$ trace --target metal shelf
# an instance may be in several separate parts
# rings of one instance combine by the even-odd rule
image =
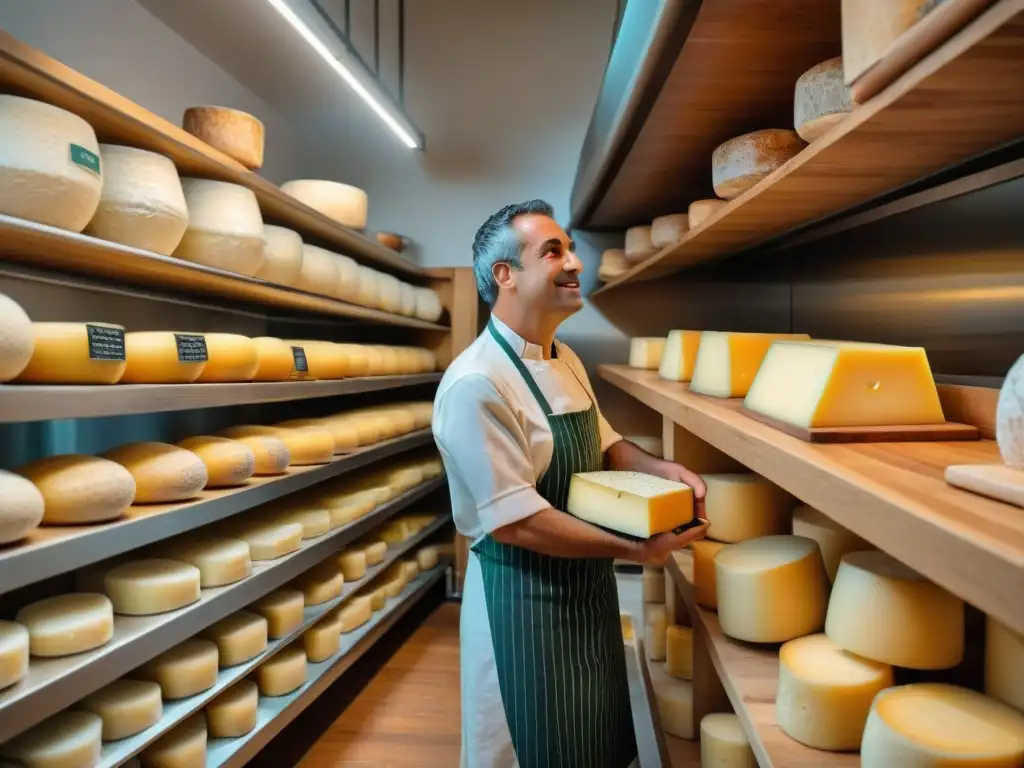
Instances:
[[[221,693],[303,634],[305,630],[317,623],[323,616],[341,604],[383,572],[401,557],[428,539],[451,521],[451,516],[444,516],[407,541],[389,547],[386,559],[378,565],[370,567],[363,578],[345,584],[340,597],[305,609],[302,624],[281,638],[269,641],[266,650],[248,662],[220,670],[216,684],[211,688],[197,695],[176,701],[164,702],[163,713],[159,722],[133,737],[105,744],[98,768],[113,768],[130,759],[163,734],[214,699]]]

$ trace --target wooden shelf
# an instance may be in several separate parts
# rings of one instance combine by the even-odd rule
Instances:
[[[853,768],[860,765],[859,754],[825,752],[804,746],[783,733],[776,724],[775,711],[779,664],[777,646],[762,647],[733,640],[725,636],[720,627],[716,614],[697,605],[694,598],[692,583],[692,552],[685,550],[675,554],[666,566],[684,599],[691,617],[694,631],[701,633],[713,663],[734,710],[742,724],[761,768]]]
[[[738,413],[741,400],[722,400],[691,394],[685,384],[660,380],[656,373],[612,365],[599,366],[599,376],[765,477],[944,587],[1017,631],[1024,630],[1024,510],[959,490],[945,483],[942,475],[947,465],[999,463],[998,449],[992,440],[952,443],[889,443],[822,445],[806,443]]]
[[[737,252],[847,209],[1021,137],[1024,132],[1024,56],[1024,0],[1000,0],[874,98],[856,108],[851,116],[742,196],[734,200],[675,244],[590,295],[599,296],[629,283],[659,278],[692,265]]]

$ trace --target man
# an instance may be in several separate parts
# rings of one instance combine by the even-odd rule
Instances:
[[[579,278],[582,268],[572,241],[552,217],[552,207],[538,200],[503,207],[482,226],[474,239],[474,268],[479,294],[493,309],[487,330],[447,369],[436,396],[433,429],[448,475],[456,527],[472,542],[461,611],[462,768],[570,768],[627,768],[637,756],[628,696],[613,558],[661,566],[671,552],[705,535],[706,523],[681,535],[665,534],[636,543],[564,513],[570,478],[574,472],[614,469],[635,470],[683,482],[693,487],[701,511],[705,487],[701,479],[681,466],[652,456],[617,435],[599,412],[584,366],[572,351],[554,338],[559,324],[582,307]]]

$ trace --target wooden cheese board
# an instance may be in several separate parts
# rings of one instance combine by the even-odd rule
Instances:
[[[925,425],[896,425],[852,427],[803,428],[780,421],[740,406],[739,411],[746,416],[802,440],[813,443],[870,443],[893,442],[934,442],[967,441],[980,439],[979,429],[971,425],[949,422]]]

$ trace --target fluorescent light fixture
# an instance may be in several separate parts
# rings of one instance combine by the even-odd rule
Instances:
[[[418,149],[420,145],[413,133],[400,123],[384,104],[368,89],[346,64],[339,59],[291,6],[287,0],[266,0],[300,35],[324,60],[366,103],[409,149]]]

